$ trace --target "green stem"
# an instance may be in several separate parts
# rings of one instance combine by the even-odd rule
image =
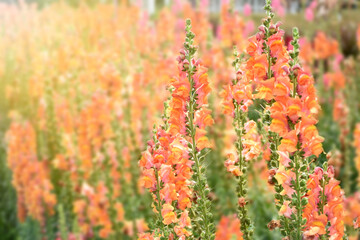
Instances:
[[[326,183],[325,178],[324,178],[321,183],[322,190],[321,193],[321,198],[320,196],[321,201],[319,205],[319,209],[320,213],[324,213],[324,207],[326,202],[325,187]]]
[[[235,125],[237,137],[237,151],[239,159],[238,164],[240,170],[242,174],[238,180],[238,198],[242,198],[246,201],[246,181],[247,175],[245,170],[247,163],[244,158],[242,154],[243,147],[242,142],[242,137],[244,129],[244,121],[242,112],[240,109],[238,104],[234,101],[235,109]],[[245,201],[244,205],[239,204],[238,208],[239,212],[238,214],[241,222],[241,226],[240,227],[243,233],[243,238],[246,240],[252,239],[251,222],[247,212],[246,205]]]
[[[300,179],[300,166],[296,152],[294,156],[295,166],[295,175],[296,173],[295,189],[297,198],[296,207],[297,212],[296,221],[296,238],[297,240],[301,240],[302,239],[301,234],[302,236],[302,209],[301,198]]]
[[[119,230],[119,225],[117,222],[117,212],[115,208],[115,201],[113,198],[114,189],[113,188],[112,179],[109,173],[111,172],[111,161],[109,156],[106,156],[106,159],[104,164],[106,169],[105,175],[106,187],[107,187],[109,192],[108,191],[107,197],[109,201],[109,209],[108,211],[112,225],[112,228],[114,232],[114,237],[117,239],[121,237],[121,233]]]
[[[205,206],[200,206],[201,210],[202,217],[204,222],[202,227],[204,228],[205,236],[206,239],[211,239],[212,234],[210,228],[210,221],[206,205],[207,201],[207,197],[204,191],[206,184],[205,177],[201,171],[200,161],[199,160],[196,147],[196,142],[195,138],[196,132],[196,127],[194,123],[196,100],[195,94],[196,95],[195,87],[194,86],[195,84],[192,78],[192,73],[193,67],[191,63],[191,58],[189,54],[188,58],[189,64],[188,80],[190,83],[191,88],[190,92],[189,113],[189,118],[190,136],[192,141],[191,146],[192,157],[195,163],[194,175],[196,176],[196,185],[200,186],[197,187],[199,196],[200,198],[200,202],[203,202]]]
[[[267,75],[268,79],[270,79],[272,75],[271,70],[271,60],[270,49],[268,45],[267,46],[267,53],[268,57],[267,55],[268,64],[268,68]]]
[[[164,227],[162,220],[162,216],[161,211],[162,210],[160,194],[160,187],[161,189],[159,177],[158,171],[155,167],[155,171],[156,183],[157,184],[156,189],[157,206],[158,213],[159,217],[159,226],[161,230],[161,233],[164,233],[163,229]]]

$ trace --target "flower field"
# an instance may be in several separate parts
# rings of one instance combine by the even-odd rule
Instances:
[[[360,239],[360,81],[360,10],[337,1],[307,1],[296,14],[290,12],[284,0],[263,1],[263,12],[254,12],[250,3],[237,10],[234,1],[221,0],[219,12],[209,11],[209,1],[172,1],[157,7],[154,13],[149,13],[139,1],[68,1],[44,4],[19,1],[15,3],[0,3],[0,140],[0,239],[9,240],[130,240],[199,239],[203,240],[278,239],[289,240],[316,239],[323,240]]]

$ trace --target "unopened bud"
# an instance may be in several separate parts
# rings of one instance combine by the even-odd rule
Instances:
[[[259,31],[263,33],[265,33],[265,29],[264,25],[260,25],[258,28]]]
[[[256,34],[256,38],[258,42],[259,41],[264,38],[264,33],[263,32],[259,32]]]
[[[283,69],[286,74],[287,74],[291,73],[290,72],[289,66],[285,65],[284,65],[280,68],[282,68],[282,71]]]
[[[281,223],[280,225],[280,220],[271,220],[268,224],[267,226],[270,231],[276,230],[275,229],[280,227]]]
[[[240,207],[244,207],[246,204],[246,199],[244,197],[240,197],[238,200],[238,203]]]
[[[275,25],[276,28],[279,28],[282,24],[281,20],[280,22],[279,20]]]
[[[292,69],[293,71],[298,70],[302,69],[300,68],[302,67],[298,64],[297,64],[293,66]]]

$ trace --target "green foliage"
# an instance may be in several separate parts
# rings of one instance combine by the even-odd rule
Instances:
[[[41,229],[40,226],[39,222],[32,219],[33,218],[28,217],[25,221],[24,223],[20,224],[19,229],[19,238],[17,239],[24,240],[38,240],[42,239]]]
[[[6,157],[4,149],[1,146],[0,151],[0,233],[1,239],[5,240],[9,240],[16,239],[17,235],[17,224],[18,226],[16,211],[16,194],[11,184],[11,173],[6,164]]]
[[[271,239],[281,239],[281,235],[278,229],[271,231],[267,228],[267,225],[271,220],[276,219],[277,211],[274,205],[274,201],[273,194],[269,192],[265,182],[257,176],[254,170],[251,166],[251,173],[253,180],[253,184],[249,187],[248,198],[251,199],[251,203],[249,206],[249,217],[253,220],[254,224],[254,239],[264,240]]]

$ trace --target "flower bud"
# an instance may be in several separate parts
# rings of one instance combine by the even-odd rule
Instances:
[[[240,207],[244,207],[246,204],[246,199],[244,197],[240,197],[238,200],[238,203]]]
[[[280,220],[271,220],[268,224],[267,226],[270,231],[272,231],[279,227],[280,227]]]
[[[259,31],[263,33],[265,33],[265,29],[264,25],[260,25],[258,28]]]

